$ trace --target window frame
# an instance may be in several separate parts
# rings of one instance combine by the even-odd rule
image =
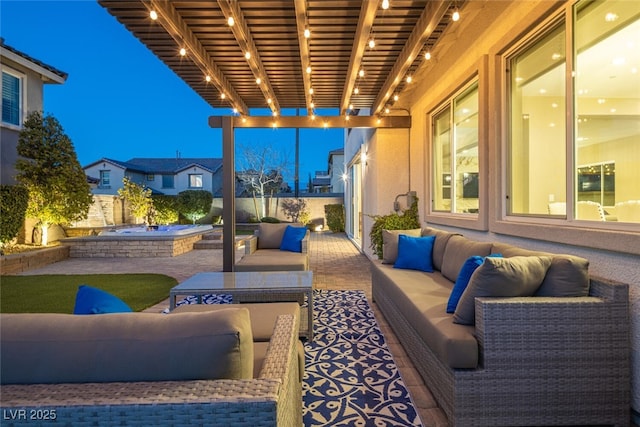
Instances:
[[[204,174],[202,173],[189,173],[188,176],[188,188],[191,189],[203,189],[204,187]],[[192,177],[197,177],[199,176],[200,178],[200,185],[198,186],[193,186],[192,183]]]
[[[434,163],[433,150],[433,120],[436,115],[442,112],[445,105],[452,102],[456,95],[461,94],[473,84],[477,84],[478,100],[478,174],[479,178],[478,199],[478,213],[460,213],[434,210],[432,197],[423,200],[423,208],[426,223],[463,228],[472,230],[485,231],[489,230],[489,212],[490,204],[487,196],[489,187],[488,140],[489,126],[488,121],[489,101],[489,55],[483,55],[475,64],[462,72],[459,79],[455,79],[451,81],[463,83],[448,88],[431,107],[425,110],[425,170],[431,171]],[[432,195],[434,186],[432,172],[424,174],[425,184],[428,194]]]
[[[574,0],[556,9],[545,19],[530,29],[505,49],[496,54],[496,77],[499,81],[499,93],[496,99],[500,104],[501,118],[498,137],[500,141],[497,179],[500,183],[499,201],[496,205],[496,214],[491,216],[489,227],[495,233],[565,244],[589,247],[595,250],[605,250],[640,255],[639,234],[640,228],[638,224],[607,221],[574,220],[574,203],[567,204],[566,217],[550,216],[516,215],[508,215],[508,188],[510,184],[509,170],[510,118],[510,109],[509,60],[515,53],[543,35],[545,31],[550,31],[560,20],[565,20],[566,40],[566,95],[567,101],[566,106],[570,119],[565,138],[567,179],[566,186],[566,200],[575,200],[575,178],[573,171],[576,155],[574,151],[574,126],[572,121],[575,117],[575,106],[573,98],[574,88],[572,71],[574,70],[574,9],[580,0]]]
[[[11,76],[17,79],[19,83],[18,119],[19,123],[17,124],[12,123],[4,121],[0,116],[0,122],[3,127],[9,128],[17,130],[22,130],[24,123],[26,107],[26,88],[27,80],[25,74],[9,67],[3,66],[1,74],[6,74]]]

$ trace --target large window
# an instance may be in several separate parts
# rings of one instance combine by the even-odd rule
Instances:
[[[174,175],[162,175],[162,188],[174,188]]]
[[[2,71],[2,123],[18,126],[22,126],[22,111],[23,77],[17,74]]]
[[[628,205],[636,205],[640,199],[640,112],[640,2],[608,1],[577,1],[569,15],[571,23],[560,20],[532,38],[507,58],[510,109],[509,170],[507,194],[509,215],[548,216],[573,220],[640,222],[640,212],[631,217],[626,213]],[[565,46],[574,46],[568,59]]]
[[[189,174],[189,187],[192,188],[202,188],[203,186],[203,175],[201,174]]]
[[[100,170],[100,180],[99,187],[102,188],[110,188],[111,185],[110,180],[110,170]]]
[[[432,210],[436,211],[460,213],[478,213],[479,206],[478,201],[479,193],[478,130],[478,86],[477,82],[465,88],[445,103],[433,116],[432,122],[433,138],[433,174],[432,181],[434,185],[433,192]]]

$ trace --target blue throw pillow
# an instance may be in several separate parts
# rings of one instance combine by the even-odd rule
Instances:
[[[404,269],[410,269],[428,272],[433,272],[433,264],[432,257],[433,247],[435,240],[435,236],[415,237],[400,234],[398,240],[398,255],[393,268]]]
[[[286,251],[297,252],[302,252],[302,241],[306,235],[307,229],[306,227],[295,227],[290,225],[286,227],[280,246],[280,250]]]
[[[451,293],[447,304],[446,313],[454,313],[460,299],[469,282],[472,275],[475,271],[484,261],[485,257],[477,256],[470,256],[465,262],[461,268]],[[502,254],[491,254],[490,257],[502,257]]]
[[[80,285],[76,297],[74,310],[73,314],[98,314],[111,313],[132,312],[132,309],[123,301],[115,296],[104,291],[87,285]]]

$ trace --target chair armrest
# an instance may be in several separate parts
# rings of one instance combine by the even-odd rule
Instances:
[[[245,255],[249,255],[253,253],[257,250],[258,236],[254,235],[245,240]]]
[[[628,365],[629,351],[629,317],[628,304],[595,297],[556,298],[552,297],[520,297],[518,298],[477,298],[475,302],[476,314],[476,335],[480,349],[481,364],[486,369],[503,368],[507,365],[528,366],[540,365],[547,367],[548,361],[553,360],[554,369],[579,363],[585,365],[592,359],[600,363],[611,363],[612,367]]]
[[[309,253],[310,232],[309,229],[308,231],[307,229],[305,236],[302,241],[301,244],[302,245],[301,249],[301,253]]]

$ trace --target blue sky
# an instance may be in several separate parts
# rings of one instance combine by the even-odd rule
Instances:
[[[230,110],[213,109],[95,1],[89,0],[50,1],[0,0],[0,33],[6,44],[69,74],[64,85],[45,85],[44,110],[58,119],[73,142],[81,165],[86,165],[103,157],[125,160],[135,157],[174,157],[178,151],[182,157],[222,157],[222,131],[208,127],[207,120],[210,115],[230,114]],[[342,147],[343,130],[339,129],[319,130],[302,129],[300,133],[300,176],[301,188],[306,184],[309,174],[313,175],[316,170],[326,170],[328,151]],[[271,129],[251,130],[241,129],[236,131],[236,144],[241,147],[256,144],[272,144],[291,156],[290,163],[294,161],[295,129]],[[296,111],[292,110],[282,114],[293,115]]]

